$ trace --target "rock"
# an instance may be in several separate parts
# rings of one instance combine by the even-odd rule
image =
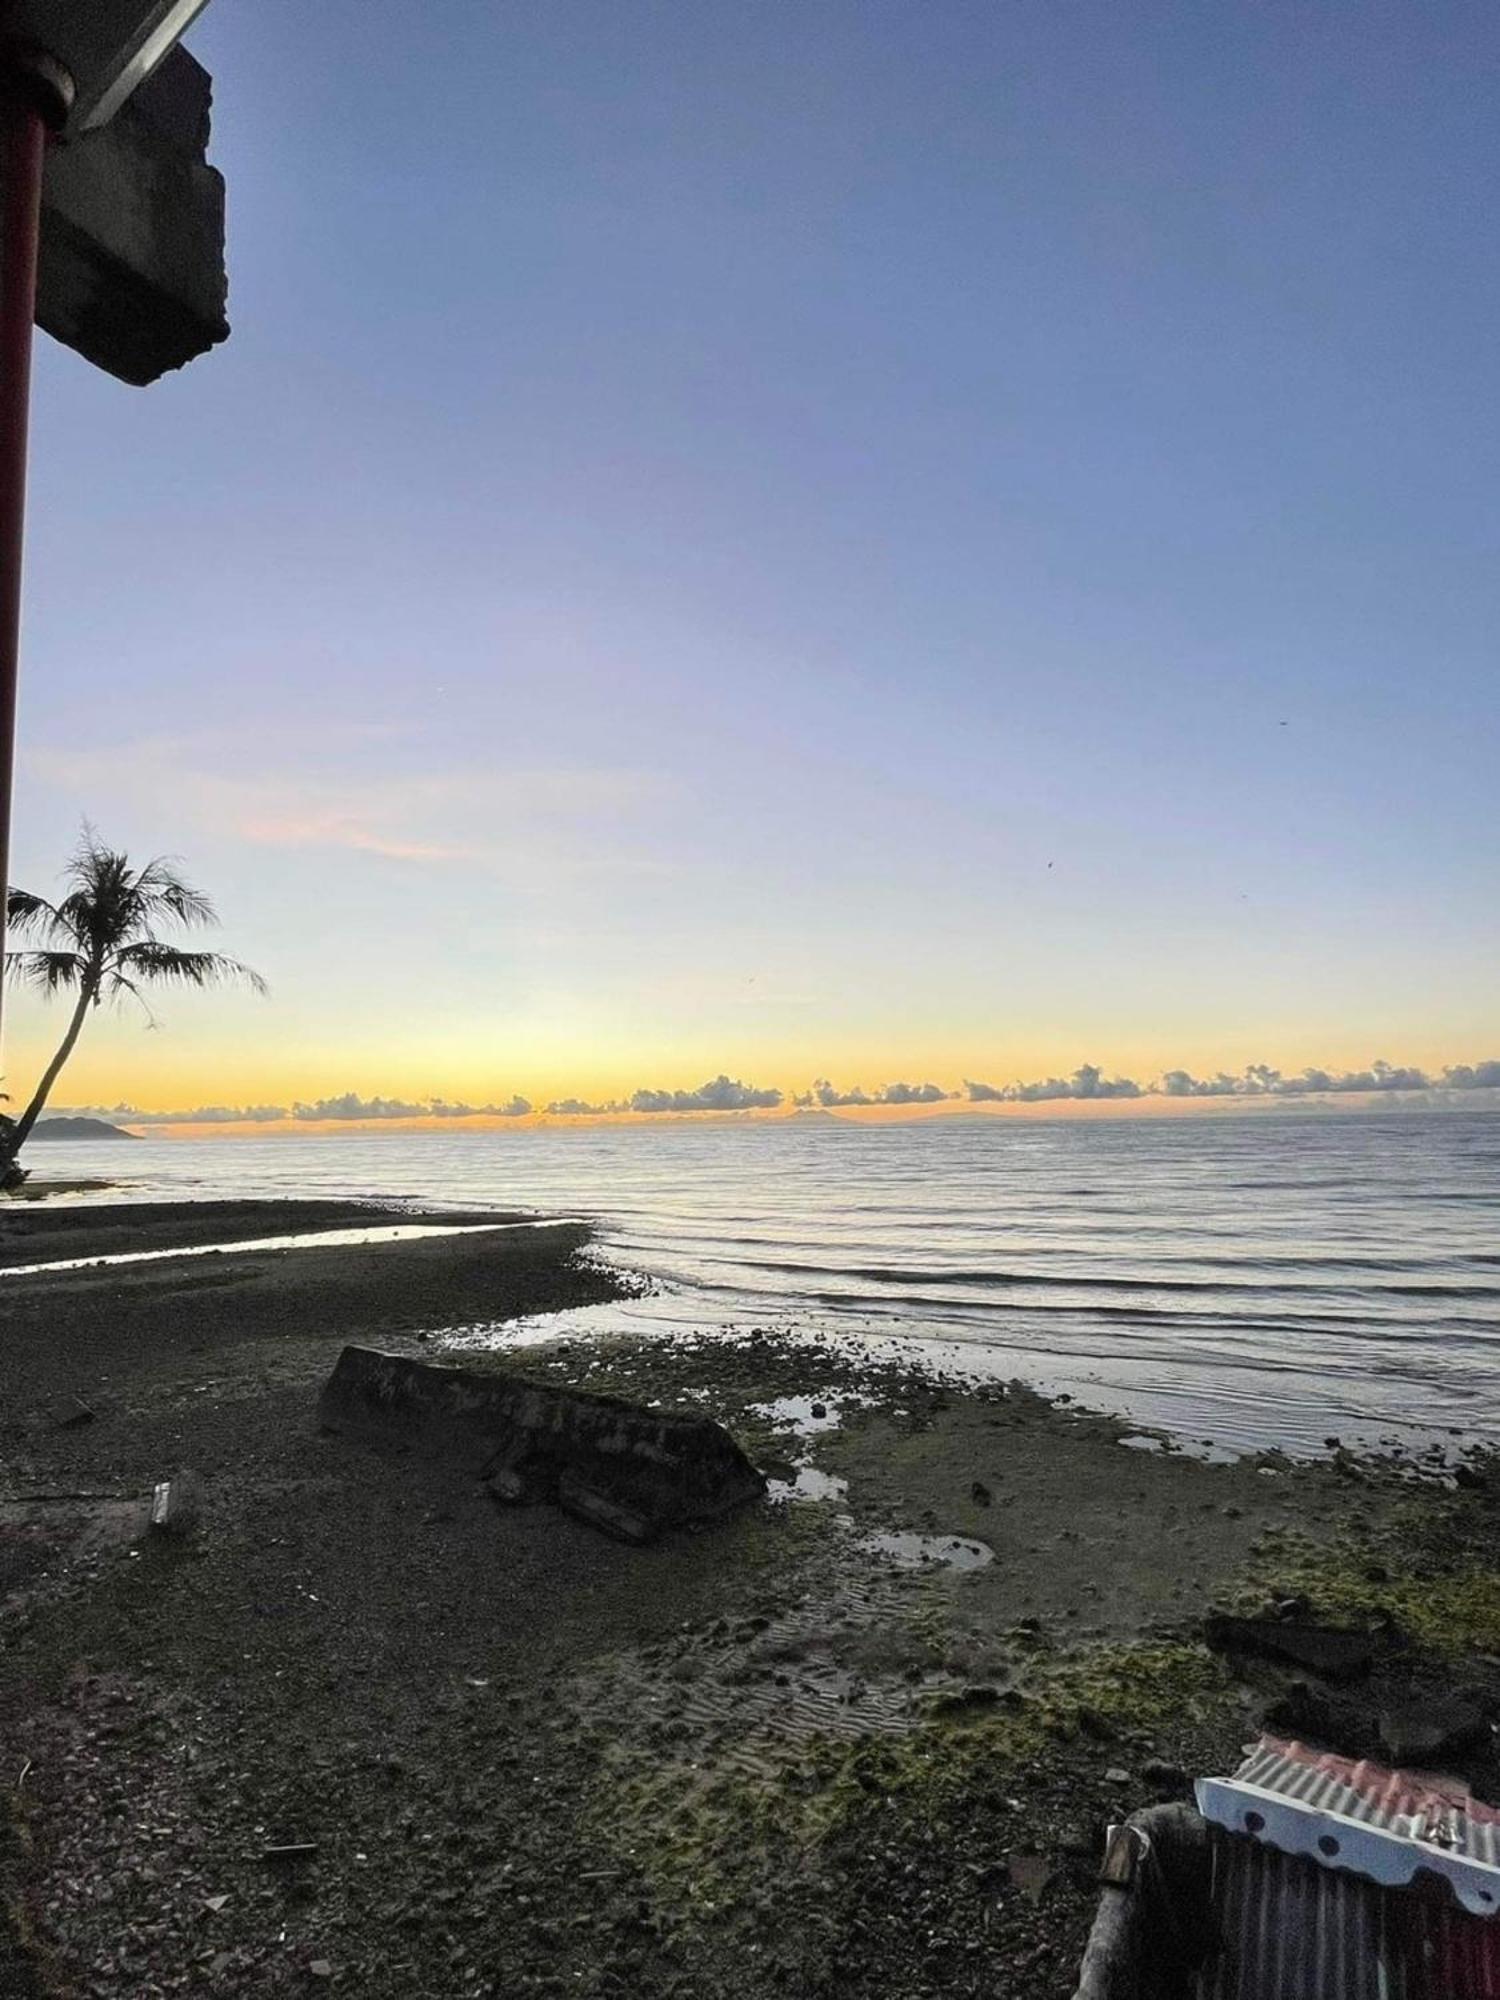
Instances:
[[[308,1964],[309,1976],[322,1980],[332,1979],[334,1969],[332,1963],[325,1959],[315,1959]]]
[[[1285,1738],[1308,1741],[1350,1756],[1362,1757],[1376,1750],[1374,1719],[1367,1706],[1355,1698],[1335,1696],[1311,1687],[1305,1680],[1294,1681],[1285,1692],[1264,1706],[1260,1718],[1261,1727]]]
[[[1164,1797],[1188,1797],[1192,1791],[1188,1774],[1182,1767],[1161,1759],[1154,1758],[1145,1762],[1141,1768],[1141,1777],[1155,1792]]]
[[[96,1421],[96,1412],[78,1397],[66,1397],[53,1406],[52,1415],[56,1427],[66,1429],[78,1429]]]
[[[152,1534],[177,1538],[187,1535],[199,1524],[202,1512],[202,1483],[197,1474],[186,1469],[165,1480],[157,1482],[154,1488],[149,1518],[149,1527]]]
[[[1117,1737],[1118,1731],[1113,1723],[1096,1708],[1089,1704],[1080,1704],[1076,1712],[1076,1718],[1079,1729],[1086,1736],[1098,1741],[1112,1741]]]
[[[1488,1746],[1494,1733],[1484,1713],[1475,1705],[1460,1698],[1451,1697],[1403,1704],[1380,1713],[1378,1725],[1381,1745],[1394,1764],[1423,1767]]]
[[[991,1685],[973,1685],[937,1696],[933,1704],[933,1713],[941,1715],[959,1715],[997,1706],[1002,1701],[1001,1691]]]
[[[1039,1902],[1046,1890],[1056,1878],[1056,1869],[1046,1857],[1035,1854],[1017,1854],[1009,1857],[1007,1866],[1011,1883],[1033,1903]]]
[[[1126,1786],[1131,1783],[1131,1773],[1126,1769],[1117,1766],[1108,1768],[1104,1774],[1105,1781],[1113,1785]]]
[[[1212,1612],[1204,1621],[1204,1640],[1214,1651],[1246,1653],[1287,1662],[1331,1681],[1350,1681],[1367,1673],[1376,1651],[1376,1640],[1367,1633],[1292,1619],[1260,1616],[1247,1618]]]
[[[810,1414],[813,1420],[826,1420],[828,1413],[827,1406],[821,1402],[814,1402],[810,1408]]]
[[[991,1490],[981,1481],[975,1480],[971,1487],[971,1497],[976,1504],[987,1507],[991,1505],[993,1496]]]

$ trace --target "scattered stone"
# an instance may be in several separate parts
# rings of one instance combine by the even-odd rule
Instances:
[[[811,1404],[810,1413],[812,1420],[826,1420],[828,1414],[827,1406],[821,1402],[815,1402]]]
[[[309,1962],[308,1971],[310,1976],[322,1980],[332,1979],[334,1967],[328,1959],[317,1959]]]
[[[96,1421],[96,1412],[79,1397],[67,1397],[53,1407],[53,1419],[57,1428],[74,1429],[81,1428]]]
[[[224,1909],[230,1898],[227,1894],[218,1894],[204,1899],[204,1908],[210,1913],[216,1915]]]
[[[976,1504],[987,1507],[991,1505],[993,1496],[990,1488],[981,1481],[975,1480],[971,1487],[971,1497]]]
[[[1106,1783],[1119,1786],[1125,1786],[1131,1784],[1131,1774],[1126,1768],[1116,1766],[1107,1768],[1104,1774]]]

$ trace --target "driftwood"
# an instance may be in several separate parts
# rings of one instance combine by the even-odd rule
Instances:
[[[670,1529],[710,1521],[765,1494],[765,1480],[725,1429],[706,1417],[647,1409],[619,1399],[536,1383],[506,1372],[440,1366],[357,1346],[345,1347],[319,1402],[322,1427],[437,1457],[484,1480],[495,1500],[516,1505],[550,1501],[620,1539],[643,1543]]]

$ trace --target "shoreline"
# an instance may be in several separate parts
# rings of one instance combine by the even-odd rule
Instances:
[[[621,1296],[624,1280],[586,1261],[587,1227],[554,1223],[535,1230],[191,1259],[0,1279],[0,1320],[11,1366],[0,1511],[0,1734],[12,1759],[0,1878],[12,1920],[0,1929],[0,1986],[21,1995],[340,1991],[375,1996],[504,1993],[901,1996],[1068,1995],[1090,1916],[1102,1822],[1235,1761],[1265,1702],[1287,1699],[1288,1675],[1205,1646],[1204,1614],[1293,1592],[1346,1621],[1399,1620],[1411,1644],[1379,1667],[1367,1699],[1464,1680],[1500,1694],[1500,1578],[1491,1569],[1498,1503],[1485,1466],[1457,1490],[1408,1457],[1208,1463],[1180,1452],[1123,1449],[1138,1425],[750,1330],[740,1341],[564,1340],[488,1355],[445,1345],[443,1332]],[[793,1497],[644,1549],[622,1548],[548,1508],[503,1511],[441,1466],[318,1435],[315,1396],[345,1339],[676,1405],[722,1420]],[[389,1220],[372,1204],[155,1204],[27,1211],[24,1228],[0,1230],[0,1261],[36,1261],[36,1241],[97,1244],[134,1227],[261,1236],[313,1206]],[[141,1541],[138,1508],[152,1482],[190,1465],[203,1481],[202,1524],[183,1546]],[[263,1859],[268,1848],[314,1843],[293,1865]]]

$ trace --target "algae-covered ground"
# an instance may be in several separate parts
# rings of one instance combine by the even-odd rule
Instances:
[[[1405,1456],[1212,1464],[1020,1388],[974,1387],[787,1337],[575,1341],[483,1354],[454,1329],[610,1295],[615,1281],[580,1258],[581,1231],[216,1259],[13,1281],[5,1328],[15,1366],[0,1533],[6,1644],[0,1675],[6,1809],[0,1829],[0,1994],[220,1994],[781,1996],[1068,1995],[1093,1905],[1107,1821],[1236,1762],[1267,1708],[1361,1744],[1383,1703],[1459,1688],[1493,1708],[1500,1665],[1500,1508],[1487,1465],[1458,1486]],[[726,1422],[773,1478],[774,1500],[696,1535],[624,1548],[547,1508],[498,1511],[474,1481],[316,1432],[316,1391],[346,1338],[705,1411]],[[1203,1614],[1273,1601],[1375,1633],[1373,1676],[1353,1692],[1297,1686],[1292,1672],[1208,1649]],[[153,1478],[187,1463],[204,1479],[201,1525],[178,1544],[146,1539],[141,1502]]]

